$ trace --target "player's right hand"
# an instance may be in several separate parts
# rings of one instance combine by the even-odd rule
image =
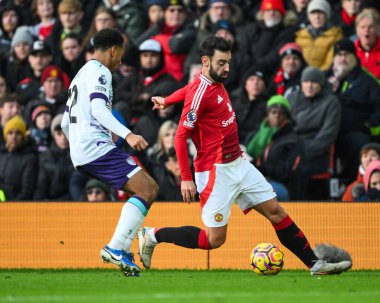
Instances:
[[[147,142],[142,136],[133,134],[134,133],[129,133],[126,137],[125,139],[127,142],[134,150],[141,151],[147,148],[148,147],[148,143]]]
[[[159,109],[163,110],[166,109],[166,106],[164,102],[164,98],[159,96],[154,96],[150,98],[152,99],[151,100],[154,104],[152,109],[154,110]]]
[[[182,181],[181,184],[181,191],[183,198],[184,202],[190,203],[191,201],[195,201],[196,187],[193,181]]]

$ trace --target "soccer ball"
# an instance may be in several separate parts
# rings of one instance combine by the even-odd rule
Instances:
[[[284,256],[283,252],[275,245],[271,243],[260,243],[255,247],[251,253],[250,258],[250,263],[253,268],[254,272],[259,275],[274,275],[278,274],[281,270],[283,266],[284,262],[283,260]]]

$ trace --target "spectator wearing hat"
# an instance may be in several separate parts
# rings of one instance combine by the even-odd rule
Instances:
[[[365,194],[361,197],[358,198],[358,201],[365,201],[380,202],[380,161],[378,160],[373,160],[368,166],[365,172],[363,177],[365,189]]]
[[[20,74],[27,68],[29,67],[28,57],[32,47],[34,41],[29,29],[27,26],[21,26],[17,28],[17,29],[12,39],[10,53],[4,54],[3,58],[1,59],[4,70],[2,72],[3,75],[6,75],[10,91],[14,92],[16,88],[18,79],[20,78]]]
[[[85,186],[84,201],[93,202],[98,202],[113,201],[114,199],[111,194],[111,188],[105,184],[98,180],[94,179],[90,179],[86,184]]]
[[[39,161],[38,178],[36,190],[34,193],[34,199],[37,200],[62,201],[71,201],[72,199],[70,192],[69,185],[70,179],[74,169],[70,159],[69,150],[69,144],[67,139],[62,131],[61,126],[60,126],[63,114],[58,114],[53,119],[50,126],[50,134],[53,139],[51,144],[47,150],[39,155]]]
[[[162,45],[156,40],[152,39],[148,39],[139,45],[139,56],[140,68],[138,71],[134,71],[131,75],[123,79],[121,83],[115,88],[115,100],[117,100],[115,106],[127,119],[128,125],[134,125],[142,115],[146,113],[146,105],[152,95],[151,94],[156,86],[163,82],[170,81],[174,84],[176,82],[172,76],[168,72],[165,60]]]
[[[118,28],[134,42],[138,40],[139,38],[147,28],[147,23],[146,14],[145,14],[142,1],[134,0],[112,1],[114,0],[103,0],[104,7],[111,9],[116,15]]]
[[[208,8],[201,16],[196,18],[194,25],[198,28],[196,39],[193,48],[192,52],[196,52],[201,42],[207,37],[214,34],[215,25],[218,21],[223,20],[228,20],[235,28],[244,24],[244,18],[243,13],[240,7],[230,0],[211,0],[204,6]]]
[[[303,56],[308,65],[319,68],[324,71],[328,70],[332,63],[333,51],[335,42],[343,38],[342,30],[339,27],[331,25],[330,21],[331,15],[331,8],[329,3],[325,0],[312,0],[308,5],[307,10],[309,25],[305,28],[298,30],[296,34],[295,42],[301,46],[303,51]]]
[[[156,24],[164,18],[164,12],[167,5],[167,1],[163,0],[144,0],[144,9],[147,15],[148,28],[155,24]]]
[[[58,15],[58,22],[56,22],[52,30],[51,34],[46,40],[46,42],[49,46],[54,56],[55,57],[61,53],[61,42],[69,33],[78,35],[78,37],[82,40],[87,33],[88,29],[88,25],[83,25],[87,21],[83,18],[84,14],[83,7],[81,0],[62,0],[58,5],[57,11]]]
[[[35,24],[30,27],[32,33],[36,40],[45,40],[51,33],[54,26],[56,22],[55,14],[55,10],[53,0],[33,0],[31,6],[31,12],[35,20]]]
[[[303,146],[303,155],[298,170],[299,178],[297,194],[297,199],[305,199],[308,188],[308,180],[310,176],[326,172],[328,170],[331,148],[337,137],[339,130],[341,115],[341,107],[337,98],[330,90],[326,83],[324,74],[318,68],[312,67],[308,67],[303,70],[301,78],[301,90],[294,92],[288,96],[291,107],[291,116],[295,124],[294,130],[298,135]]]
[[[242,144],[246,144],[251,137],[258,131],[261,123],[266,115],[266,103],[269,98],[269,95],[267,91],[267,79],[263,70],[252,66],[244,75],[239,88],[232,93],[231,98],[236,115],[239,134],[239,140]]]
[[[337,42],[334,48],[334,52],[333,65],[327,74],[328,80],[332,88],[339,100],[342,108],[342,116],[339,135],[335,146],[337,155],[341,159],[344,168],[341,177],[354,180],[356,176],[356,169],[359,165],[359,160],[357,156],[360,152],[361,147],[372,140],[376,140],[380,135],[380,88],[379,84],[374,77],[370,75],[362,69],[360,62],[356,55],[356,50],[354,44],[351,40],[346,38]]]
[[[50,125],[52,118],[52,114],[50,110],[47,106],[43,105],[37,105],[33,110],[31,114],[31,120],[32,124],[28,131],[28,134],[35,149],[38,153],[45,152],[48,148],[50,144],[51,140],[50,129]]]
[[[148,39],[155,39],[161,44],[165,60],[165,62],[168,73],[172,75],[176,81],[182,81],[184,76],[183,66],[190,50],[193,45],[196,34],[196,29],[187,17],[186,6],[182,0],[171,0],[165,10],[164,16],[164,20],[155,25],[152,26],[140,36],[136,43],[139,45]]]
[[[302,72],[306,65],[306,63],[303,58],[302,52],[302,48],[296,43],[290,42],[282,46],[279,51],[279,55],[281,59],[281,63],[280,68],[275,75],[270,85],[269,91],[275,91],[276,94],[284,95],[286,97],[294,91],[300,90],[300,81]]]
[[[364,182],[363,177],[366,170],[368,166],[372,161],[376,160],[380,160],[380,144],[376,143],[367,143],[361,148],[360,153],[360,165],[358,169],[357,179],[355,181],[348,185],[343,196],[342,197],[342,201],[347,202],[352,201],[356,201],[360,200],[360,196],[365,193]]]
[[[40,81],[42,72],[45,68],[51,64],[53,56],[50,47],[43,41],[34,41],[31,51],[28,58],[29,65],[24,68],[18,75],[16,93],[20,95],[21,101],[24,106],[30,100],[36,98],[40,92],[41,83]]]
[[[257,15],[257,22],[254,22],[247,24],[238,39],[241,44],[241,49],[246,51],[252,65],[259,66],[270,76],[272,76],[274,71],[273,67],[278,65],[278,54],[280,47],[286,43],[294,40],[294,34],[296,30],[296,17],[293,12],[288,12],[286,11],[282,0],[261,0],[260,10]]]
[[[15,94],[11,94],[7,93],[2,97],[0,99],[0,134],[3,134],[3,129],[8,121],[9,120],[14,116],[17,115],[21,115],[22,111],[20,101],[17,95]],[[6,147],[5,146],[4,135],[0,135],[0,148]]]
[[[335,6],[333,11],[337,13],[332,14],[331,20],[332,24],[341,28],[343,32],[344,37],[346,37],[352,40],[356,39],[355,25],[355,21],[357,16],[361,10],[363,4],[363,0],[342,0],[338,2]]]
[[[18,12],[16,6],[11,3],[7,3],[0,11],[0,54],[9,54],[11,46],[11,42],[17,28],[22,22],[21,18]]]
[[[13,201],[32,200],[36,182],[36,174],[38,170],[38,162],[35,154],[27,143],[26,128],[25,122],[23,120],[20,116],[16,115],[9,120],[5,125],[3,131],[6,147],[0,150],[0,188],[4,191],[8,201]]]
[[[280,201],[289,201],[290,197],[288,188],[290,187],[292,178],[300,160],[300,144],[297,136],[293,128],[290,117],[290,108],[289,101],[281,95],[275,95],[269,99],[266,106],[267,112],[267,116],[261,124],[259,130],[250,141],[247,147],[246,151],[254,160],[256,166],[268,180],[272,185]]]
[[[374,9],[365,9],[358,14],[356,21],[356,27],[357,39],[355,42],[356,54],[360,61],[362,66],[370,72],[378,79],[380,79],[380,16],[378,12]]]

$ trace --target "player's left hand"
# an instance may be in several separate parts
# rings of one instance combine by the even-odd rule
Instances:
[[[148,143],[147,142],[142,136],[133,134],[134,133],[131,133],[127,135],[125,139],[127,142],[134,150],[141,151],[147,148],[148,147]]]
[[[181,184],[181,191],[183,198],[184,202],[190,203],[191,201],[195,201],[196,187],[193,181],[182,181]]]

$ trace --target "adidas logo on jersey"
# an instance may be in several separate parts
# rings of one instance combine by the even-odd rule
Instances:
[[[223,100],[223,98],[222,97],[218,95],[218,104],[220,104]]]

